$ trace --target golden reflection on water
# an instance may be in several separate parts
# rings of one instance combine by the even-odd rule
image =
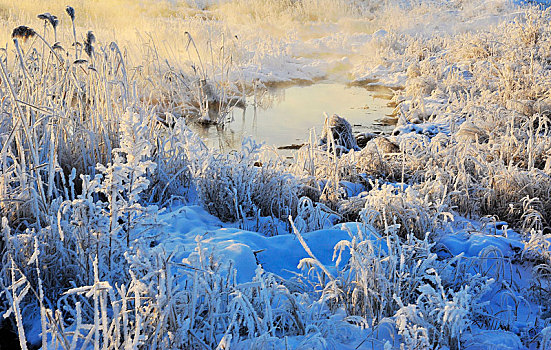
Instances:
[[[382,125],[377,121],[383,119],[393,111],[387,105],[388,101],[380,97],[380,93],[367,90],[361,87],[348,87],[342,84],[334,83],[321,83],[308,86],[296,86],[283,89],[275,89],[258,98],[256,109],[252,96],[248,101],[246,110],[237,108],[232,111],[230,117],[232,121],[224,127],[192,125],[192,129],[200,134],[210,148],[218,148],[224,150],[239,148],[244,137],[250,136],[258,142],[264,142],[268,145],[273,145],[277,147],[304,143],[308,138],[310,129],[314,128],[319,136],[326,115],[337,114],[346,118],[352,124],[354,132],[389,132],[391,127]]]

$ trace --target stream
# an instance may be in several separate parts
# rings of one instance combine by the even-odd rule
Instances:
[[[191,128],[200,135],[208,146],[222,151],[240,148],[242,141],[245,137],[251,137],[257,142],[263,142],[268,145],[286,149],[292,148],[302,144],[308,139],[310,130],[314,127],[316,135],[320,135],[326,115],[338,114],[349,121],[355,134],[364,132],[381,133],[389,133],[393,127],[385,122],[393,109],[387,105],[393,93],[389,90],[382,88],[375,91],[370,91],[364,87],[348,86],[338,83],[319,83],[311,85],[269,89],[263,96],[249,97],[245,108],[234,108],[228,117],[232,120],[223,127],[192,124]]]

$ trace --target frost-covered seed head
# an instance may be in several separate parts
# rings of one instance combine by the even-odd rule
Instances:
[[[58,27],[59,21],[56,16],[49,13],[43,13],[36,16],[40,19],[47,21],[51,24],[54,29]]]
[[[32,28],[25,26],[19,26],[14,29],[12,33],[12,38],[15,39],[21,39],[25,41],[29,38],[33,37],[36,33]]]
[[[73,7],[69,6],[67,6],[66,9],[66,13],[68,14],[72,21],[74,21],[75,17],[75,11]]]

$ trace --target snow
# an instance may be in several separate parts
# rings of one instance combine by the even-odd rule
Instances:
[[[466,337],[467,339],[465,345],[466,348],[471,349],[476,349],[480,350],[493,349],[497,348],[505,350],[522,349],[523,347],[522,342],[516,334],[510,332],[498,331],[483,331]]]
[[[290,234],[268,237],[255,232],[226,227],[216,218],[207,213],[203,208],[196,206],[175,209],[173,213],[168,214],[164,220],[167,224],[165,232],[166,236],[161,241],[160,247],[174,253],[176,261],[184,261],[196,247],[196,238],[200,237],[202,243],[211,250],[215,251],[223,256],[225,261],[232,260],[237,271],[238,282],[242,283],[252,281],[258,263],[266,270],[284,278],[289,278],[300,272],[297,268],[301,259],[308,257],[307,253],[294,235]],[[350,234],[359,229],[356,223],[351,223],[344,226],[340,224],[328,229],[304,233],[303,235],[308,245],[317,258],[330,269],[334,267],[333,256],[333,247],[342,240],[350,239]],[[343,264],[348,259],[343,255]],[[373,235],[373,239],[381,239]]]
[[[175,260],[185,262],[190,253],[195,249],[197,238],[201,241],[203,247],[222,256],[225,265],[231,263],[236,268],[238,283],[245,285],[253,280],[257,266],[261,266],[265,271],[273,273],[285,279],[293,278],[301,273],[298,267],[300,260],[310,257],[293,234],[286,234],[270,237],[254,232],[230,227],[209,214],[200,206],[184,206],[167,213],[163,219],[167,224],[159,248],[173,253]],[[506,222],[496,222],[491,225],[482,225],[478,222],[456,217],[456,221],[441,232],[437,242],[443,245],[452,256],[462,256],[466,258],[477,258],[486,252],[492,252],[492,247],[506,259],[513,259],[523,248],[519,234],[507,228]],[[339,225],[326,229],[303,233],[306,242],[313,253],[332,273],[336,273],[333,249],[340,241],[349,241],[359,229],[372,241],[383,255],[388,252],[385,240],[371,227],[352,222]],[[517,335],[511,332],[480,330],[466,335],[463,340],[467,348],[484,349],[491,349],[497,346],[504,349],[523,349],[522,343]],[[383,328],[383,332],[377,332],[378,337],[372,338],[361,332],[338,344],[339,348],[357,348],[353,344],[367,337],[370,341],[361,344],[360,349],[384,348],[384,342],[391,338],[389,334],[384,335],[387,329]],[[528,320],[524,323],[517,321],[513,327],[518,333],[520,329],[529,328],[534,316],[533,312],[523,304],[520,308]],[[350,256],[345,250],[339,266],[345,265]],[[297,345],[305,339],[290,337],[288,343]],[[494,307],[498,307],[495,300],[490,299]],[[248,347],[246,342],[240,346]],[[504,304],[499,304],[500,310]]]
[[[287,279],[299,273],[298,266],[301,259],[309,256],[293,234],[285,234],[269,237],[256,232],[229,227],[207,212],[201,206],[183,206],[165,214],[162,219],[166,224],[163,236],[158,247],[174,254],[177,261],[184,261],[195,248],[197,238],[210,250],[220,253],[227,261],[232,260],[238,272],[237,276],[240,283],[252,281],[257,265],[261,265],[265,270]],[[455,222],[439,234],[437,242],[445,246],[453,256],[479,257],[482,252],[492,247],[497,249],[505,258],[514,258],[524,247],[519,234],[509,228],[505,232],[506,222],[495,223],[493,229],[482,227],[480,223],[457,217]],[[315,256],[329,269],[334,268],[333,249],[340,241],[349,240],[360,230],[385,252],[387,251],[385,240],[378,234],[375,228],[354,222],[335,225],[328,229],[318,230],[302,234]],[[348,256],[344,254],[342,264],[346,264]],[[401,184],[395,184],[397,189],[401,188]],[[463,229],[467,225],[470,229]]]
[[[491,247],[496,248],[506,258],[513,258],[517,253],[523,249],[524,245],[518,241],[520,239],[513,239],[498,235],[492,235],[475,232],[473,233],[454,234],[444,235],[439,242],[445,245],[453,255],[458,255],[462,253],[470,257],[478,257],[482,251]]]

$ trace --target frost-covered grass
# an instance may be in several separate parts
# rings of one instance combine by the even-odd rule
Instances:
[[[47,349],[126,348],[447,348],[451,349],[489,347],[545,349],[550,342],[551,253],[548,218],[551,214],[549,91],[551,33],[549,9],[517,8],[510,2],[456,1],[261,1],[245,0],[198,2],[121,2],[76,6],[75,22],[59,2],[47,2],[50,7],[36,11],[38,4],[0,5],[6,36],[23,21],[34,28],[19,27],[0,59],[0,134],[3,312],[14,321],[22,349],[28,340]],[[329,118],[319,141],[314,134],[291,161],[248,140],[240,150],[225,153],[210,149],[185,125],[192,120],[223,124],[228,111],[261,85],[338,76],[358,84],[392,86],[397,125],[393,134],[367,140],[361,149],[347,133],[352,128],[337,117]],[[48,10],[63,19],[58,25],[50,15],[35,16]],[[127,11],[132,21],[119,20],[118,10]]]

